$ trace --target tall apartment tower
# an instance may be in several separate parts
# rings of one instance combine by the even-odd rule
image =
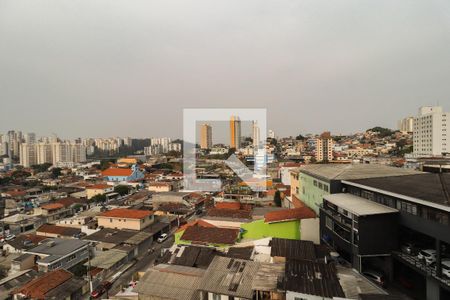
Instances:
[[[330,132],[325,132],[320,135],[320,137],[316,139],[316,152],[315,157],[317,162],[326,161],[332,161],[333,159],[333,145],[334,143],[332,138]]]
[[[203,124],[201,125],[200,134],[200,145],[201,149],[211,149],[212,147],[212,127],[208,124]]]
[[[260,140],[260,129],[257,123],[257,121],[253,121],[253,145],[254,149],[258,149],[259,148]]]
[[[407,117],[399,121],[398,122],[398,130],[402,132],[413,132],[414,124],[414,117],[410,117]]]
[[[22,143],[20,146],[20,156],[19,154],[20,160],[20,164],[24,167],[30,167],[37,164],[37,157],[36,146],[37,145],[33,144]]]
[[[413,143],[413,154],[416,156],[439,156],[450,152],[449,136],[447,134],[449,127],[449,123],[450,113],[444,113],[442,107],[438,106],[433,107],[431,106],[424,106],[419,109],[419,113],[414,120]]]
[[[238,116],[232,116],[230,120],[230,147],[232,148],[239,149],[241,146],[241,122]]]

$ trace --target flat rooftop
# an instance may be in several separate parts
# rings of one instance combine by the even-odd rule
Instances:
[[[369,188],[390,193],[400,198],[408,197],[414,199],[406,199],[414,201],[416,199],[429,202],[440,205],[442,209],[449,210],[450,206],[450,201],[449,197],[450,189],[450,173],[444,173],[440,174],[434,173],[424,173],[417,175],[375,178],[354,180],[348,180],[348,184],[353,185],[355,184],[362,185]]]
[[[425,173],[409,169],[388,166],[375,164],[312,164],[299,169],[301,173],[304,173],[308,175],[321,178],[325,180],[345,180],[358,179],[382,177],[399,176],[419,174],[423,174]]]
[[[324,199],[333,204],[355,215],[361,216],[378,214],[397,213],[399,210],[386,206],[377,203],[351,194],[343,193],[339,193],[337,194],[325,195]]]

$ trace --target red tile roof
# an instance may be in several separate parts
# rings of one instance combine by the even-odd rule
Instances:
[[[49,210],[54,210],[64,208],[64,205],[60,203],[50,203],[48,204],[47,204],[40,206],[42,209]]]
[[[36,231],[37,235],[46,233],[49,234],[56,234],[62,236],[72,236],[81,232],[81,230],[77,228],[60,226],[49,224],[42,224]]]
[[[142,219],[151,215],[153,215],[153,211],[143,210],[127,209],[123,209],[117,208],[119,209],[113,209],[105,212],[99,215],[100,217],[119,218],[138,219]]]
[[[133,172],[132,169],[128,168],[111,168],[107,169],[102,172],[102,176],[131,176]]]
[[[239,210],[241,208],[241,204],[238,202],[218,202],[215,204],[215,208],[220,209],[230,209]]]
[[[191,241],[192,243],[201,244],[225,244],[230,245],[234,244],[237,240],[239,235],[239,229],[230,229],[214,227],[204,227],[196,225],[188,227],[183,234],[180,239],[181,240]]]
[[[305,207],[290,209],[276,211],[270,212],[265,215],[265,222],[267,223],[287,221],[294,220],[298,220],[311,218],[315,218],[316,216],[315,212],[308,207],[305,206]]]
[[[227,209],[223,209],[213,208],[208,210],[207,215],[209,217],[229,218],[236,219],[251,219],[251,211],[245,210]]]
[[[24,294],[27,298],[38,299],[45,299],[45,295],[53,289],[59,286],[65,282],[73,277],[73,274],[63,269],[60,269],[46,273],[42,276],[33,280],[14,291],[14,294]]]
[[[194,221],[189,223],[185,224],[179,228],[176,232],[184,231],[185,230],[189,227],[193,226],[210,227],[217,227],[201,219],[198,219]]]
[[[67,197],[58,200],[54,202],[56,203],[60,203],[61,204],[65,207],[69,207],[74,204],[80,203],[84,203],[86,202],[81,199],[72,197]]]

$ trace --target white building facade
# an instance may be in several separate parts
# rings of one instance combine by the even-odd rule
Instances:
[[[419,114],[414,120],[413,143],[413,152],[414,156],[422,157],[425,156],[442,156],[450,151],[448,136],[449,120],[450,113],[444,113],[442,107],[436,106],[435,107],[429,106],[424,106],[419,109]]]

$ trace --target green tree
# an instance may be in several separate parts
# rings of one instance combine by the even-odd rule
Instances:
[[[49,163],[46,163],[42,164],[32,165],[31,168],[37,173],[41,173],[46,171],[53,165]]]
[[[281,194],[279,190],[278,189],[275,193],[274,198],[274,202],[277,207],[281,207],[282,205],[282,203]]]
[[[116,187],[115,185],[114,191],[120,195],[122,196],[128,194],[130,191],[130,187],[127,185],[117,185]]]
[[[102,194],[98,194],[94,196],[90,199],[91,202],[100,203],[106,202],[106,195]]]
[[[305,137],[303,135],[299,134],[298,137],[297,135],[295,139],[298,140],[305,140]]]
[[[51,171],[51,177],[54,179],[58,178],[61,174],[62,169],[60,168],[53,168]]]

